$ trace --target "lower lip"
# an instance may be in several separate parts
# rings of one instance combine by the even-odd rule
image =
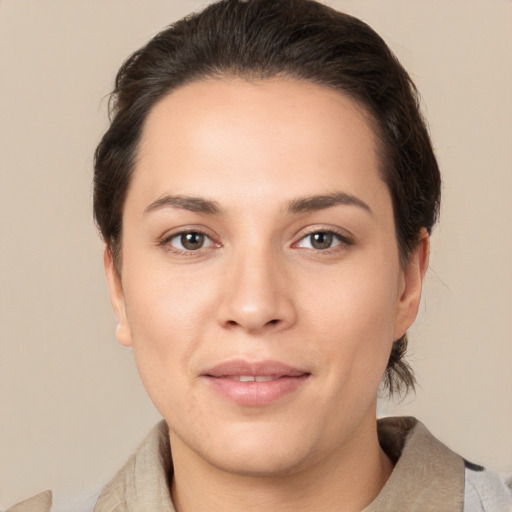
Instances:
[[[254,381],[244,382],[227,378],[206,376],[207,380],[212,388],[223,396],[239,405],[248,406],[261,406],[268,405],[289,394],[295,391],[307,381],[309,375],[305,374],[297,377],[281,377],[275,380],[270,381],[258,382]]]

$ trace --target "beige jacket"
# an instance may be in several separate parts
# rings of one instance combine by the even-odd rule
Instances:
[[[507,512],[512,511],[512,501],[509,488],[498,478],[478,467],[468,464],[460,457],[434,438],[422,424],[413,418],[399,418],[388,418],[379,421],[379,439],[384,450],[397,463],[392,474],[378,496],[363,512]],[[102,491],[93,512],[176,512],[171,500],[169,485],[172,465],[167,426],[162,420],[151,432],[137,451],[114,478]],[[5,512],[51,512],[51,492],[47,491],[11,508]]]

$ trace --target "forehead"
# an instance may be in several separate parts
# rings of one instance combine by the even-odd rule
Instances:
[[[144,188],[145,195],[154,196],[160,193],[186,193],[205,195],[230,191],[237,197],[237,190],[250,190],[252,196],[261,195],[270,198],[275,192],[288,193],[292,197],[309,193],[329,193],[333,187],[343,187],[349,193],[371,195],[370,181],[379,186],[384,186],[380,176],[375,136],[368,116],[362,107],[347,96],[326,87],[295,80],[276,79],[253,82],[234,78],[230,79],[209,79],[190,83],[172,92],[157,103],[150,112],[144,125],[132,186]]]

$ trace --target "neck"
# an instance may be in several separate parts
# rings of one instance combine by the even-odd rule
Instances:
[[[217,468],[200,458],[171,434],[175,472],[172,484],[172,497],[177,512],[223,512],[240,511],[255,512],[271,510],[275,512],[287,512],[305,510],[327,510],[339,512],[349,512],[360,511],[374,500],[391,474],[393,467],[391,462],[381,449],[377,437],[376,422],[373,418],[373,424],[355,435],[343,446],[314,463],[283,475],[261,476],[251,476],[235,474]]]

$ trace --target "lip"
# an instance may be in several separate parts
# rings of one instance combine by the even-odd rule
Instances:
[[[297,368],[278,361],[271,360],[256,362],[250,362],[238,359],[225,362],[208,369],[202,375],[212,389],[223,397],[239,405],[248,406],[262,406],[271,404],[286,395],[298,390],[308,380],[310,373],[303,369]],[[272,377],[275,380],[261,381],[241,381],[233,379],[239,376],[249,376]]]

